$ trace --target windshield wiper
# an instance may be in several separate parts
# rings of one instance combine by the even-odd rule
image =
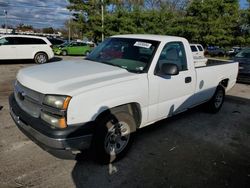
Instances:
[[[126,68],[113,63],[106,61],[102,61],[100,62],[106,64],[110,65],[121,68],[126,69]]]
[[[126,69],[128,72],[140,74],[140,73],[144,73],[144,71],[140,70],[132,70]]]
[[[140,70],[133,70],[127,69],[127,68],[113,63],[106,61],[98,61],[93,59],[87,58],[84,59],[87,60],[88,60],[96,62],[105,64],[117,67],[127,70],[129,72],[134,73],[138,73],[136,74],[140,73],[144,73],[144,71]]]
[[[110,65],[124,69],[128,71],[129,72],[134,73],[138,73],[136,74],[140,73],[144,73],[143,72],[142,70],[131,70],[119,65],[111,63],[106,61],[102,61],[102,63]]]

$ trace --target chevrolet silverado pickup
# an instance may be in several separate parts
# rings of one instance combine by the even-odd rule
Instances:
[[[195,67],[193,56],[188,41],[180,37],[153,35],[119,35],[108,38],[100,44],[82,61],[66,61],[34,66],[22,69],[18,72],[13,94],[9,96],[10,113],[18,128],[28,137],[44,149],[57,157],[66,158],[73,156],[89,148],[94,152],[96,159],[104,163],[109,163],[124,156],[132,144],[136,131],[155,122],[177,114],[204,103],[209,111],[214,113],[219,111],[224,101],[225,92],[232,88],[236,82],[238,70],[238,62],[227,62],[211,61],[205,66]]]

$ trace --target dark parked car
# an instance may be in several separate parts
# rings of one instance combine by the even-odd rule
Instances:
[[[65,41],[61,39],[48,37],[48,39],[54,47],[54,45],[60,45],[64,43],[65,43]]]
[[[241,51],[234,57],[234,61],[240,62],[239,63],[239,71],[238,78],[237,78],[239,82],[250,83],[250,48],[245,48],[245,49]]]
[[[210,47],[212,46],[208,47],[206,53],[212,56],[224,56],[225,54],[225,50],[216,46],[214,47]]]
[[[226,52],[226,53],[229,57],[233,57],[243,49],[240,47],[231,47],[233,48]]]

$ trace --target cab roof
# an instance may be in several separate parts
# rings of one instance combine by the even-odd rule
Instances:
[[[148,34],[126,34],[122,35],[116,35],[111,37],[118,38],[129,38],[144,39],[148,40],[163,41],[175,40],[179,40],[181,41],[185,40],[184,38],[175,36],[160,35]]]

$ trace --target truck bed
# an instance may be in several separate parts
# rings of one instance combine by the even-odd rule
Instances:
[[[203,66],[197,66],[194,68],[198,69],[196,68],[201,68],[205,67],[214,66],[233,63],[235,62],[231,60],[224,60],[212,58],[208,58],[207,60],[207,64]]]
[[[207,66],[197,67],[195,68],[196,72],[196,89],[197,97],[204,99],[204,100],[210,96],[212,96],[215,91],[216,88],[213,86],[217,86],[222,80],[227,79],[228,81],[227,88],[226,86],[226,91],[230,90],[234,85],[235,85],[238,72],[238,64],[237,62],[229,61],[214,59],[208,59],[208,61]]]

